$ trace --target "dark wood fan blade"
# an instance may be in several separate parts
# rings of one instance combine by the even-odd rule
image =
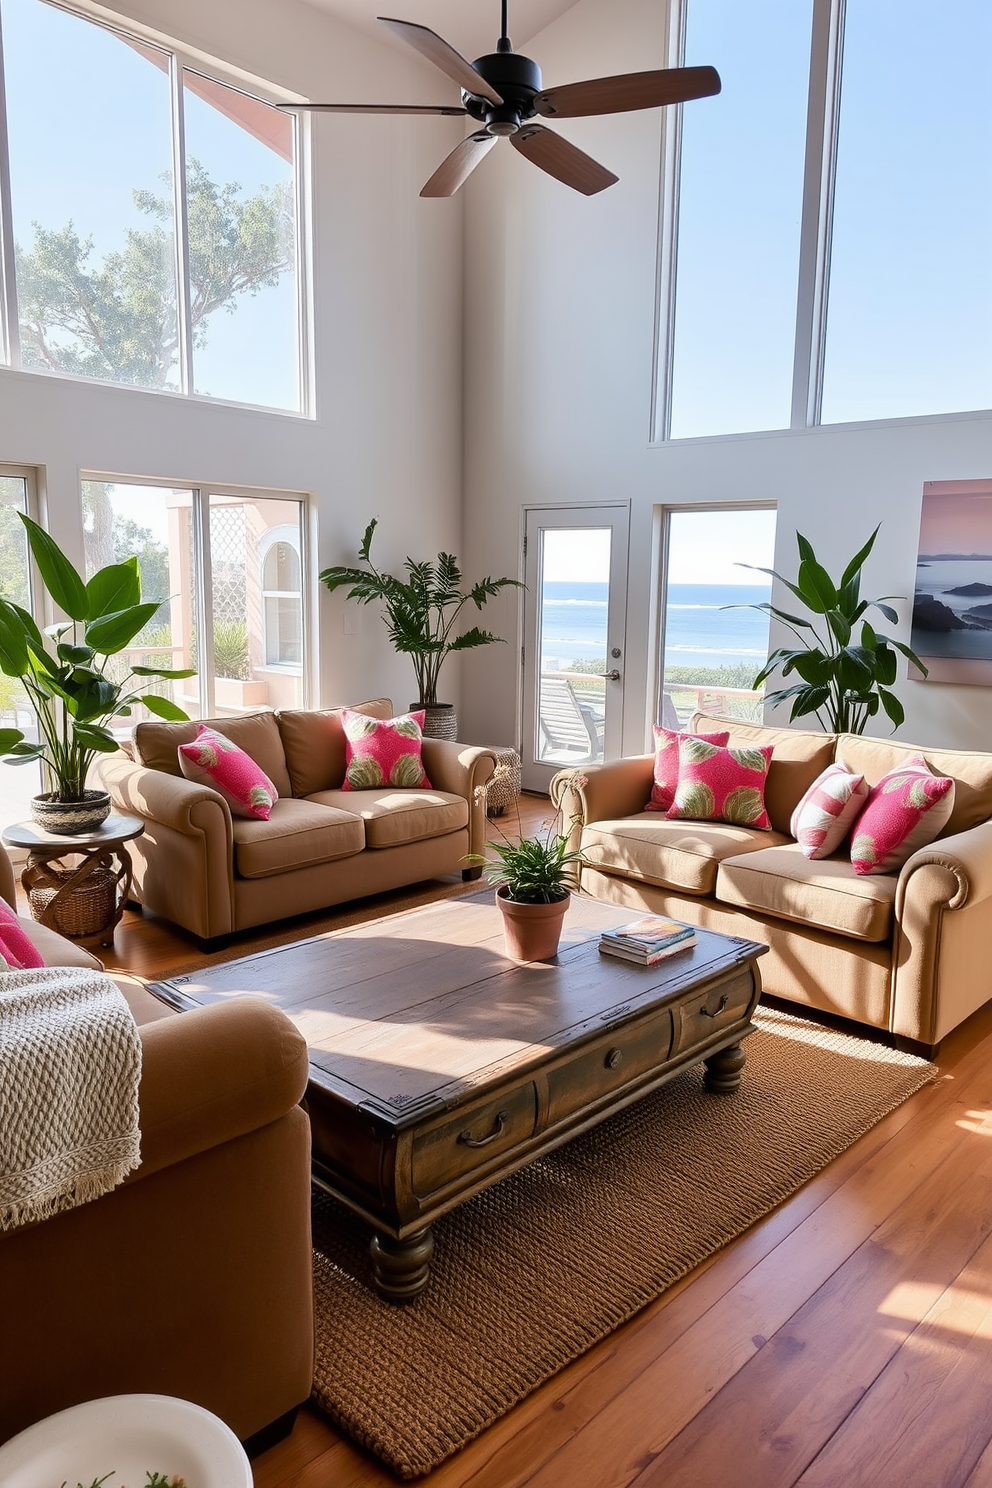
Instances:
[[[307,103],[276,105],[284,111],[303,111],[333,113],[374,114],[420,114],[464,117],[466,110],[458,106],[355,104]]]
[[[585,81],[540,92],[534,100],[537,113],[546,117],[580,117],[658,107],[716,94],[722,89],[719,74],[710,65],[640,72]]]
[[[467,91],[497,104],[504,101],[499,93],[487,83],[471,64],[437,34],[428,28],[414,23],[380,16],[378,20]]]
[[[527,124],[511,137],[511,144],[531,162],[560,181],[587,196],[595,194],[615,183],[619,178],[562,137],[537,124]]]
[[[495,137],[481,131],[467,137],[449,154],[419,193],[423,197],[450,197],[456,192],[497,141]]]

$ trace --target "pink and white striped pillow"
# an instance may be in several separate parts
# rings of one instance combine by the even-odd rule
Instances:
[[[839,761],[828,766],[808,789],[793,812],[790,823],[790,831],[807,859],[816,860],[828,857],[840,847],[867,801],[870,789],[863,776],[850,771]]]

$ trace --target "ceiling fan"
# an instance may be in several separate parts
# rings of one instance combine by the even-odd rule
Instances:
[[[615,183],[619,178],[564,138],[534,121],[536,115],[548,118],[580,117],[658,107],[720,93],[721,83],[717,71],[711,66],[684,67],[623,74],[543,90],[541,70],[533,60],[514,52],[507,31],[507,0],[501,0],[501,33],[494,52],[469,62],[431,29],[414,23],[378,16],[377,20],[462,87],[462,106],[355,104],[300,104],[282,106],[332,113],[467,115],[483,126],[463,140],[446,158],[421,190],[421,197],[449,197],[455,193],[500,137],[506,136],[517,151],[541,169],[582,194],[592,195]]]

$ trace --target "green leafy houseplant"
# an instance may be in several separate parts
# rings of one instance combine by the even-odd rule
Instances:
[[[332,592],[341,586],[350,586],[347,597],[366,604],[376,600],[382,602],[389,638],[397,652],[410,655],[415,671],[419,705],[436,708],[439,671],[448,654],[503,641],[501,637],[477,627],[454,634],[462,608],[471,603],[480,611],[489,599],[507,586],[520,586],[520,581],[509,578],[485,578],[463,591],[463,576],[454,555],[439,552],[435,561],[404,560],[408,576],[403,580],[378,570],[371,561],[370,550],[378,519],[373,519],[366,528],[359,552],[359,560],[365,567],[333,566],[320,573],[320,581]]]
[[[84,800],[89,767],[98,753],[115,751],[119,744],[107,725],[115,718],[129,715],[132,703],[140,702],[161,718],[185,721],[187,714],[170,700],[146,691],[146,678],[177,679],[195,675],[194,669],[171,670],[140,666],[129,667],[122,681],[107,675],[107,663],[126,649],[153,617],[162,600],[142,601],[140,572],[137,557],[102,568],[86,583],[46,531],[21,514],[38,572],[55,604],[70,618],[41,630],[25,608],[0,598],[0,672],[20,679],[37,718],[40,742],[31,744],[17,728],[0,729],[0,752],[10,764],[43,759],[56,785],[52,798],[64,804]]]
[[[468,855],[464,861],[485,866],[489,882],[496,886],[496,900],[502,914],[506,952],[513,959],[525,962],[548,960],[556,956],[563,922],[570,900],[572,882],[571,866],[582,860],[581,849],[569,849],[569,834],[561,830],[561,813],[555,813],[544,835],[486,844],[497,854],[495,863],[478,854]]]
[[[788,613],[767,602],[751,607],[767,611],[795,634],[798,645],[776,649],[751,685],[758,690],[772,673],[779,670],[784,678],[796,673],[800,682],[767,694],[766,701],[774,705],[792,699],[790,720],[813,714],[827,732],[861,734],[881,707],[896,728],[904,721],[904,706],[890,689],[897,679],[897,652],[904,654],[926,677],[927,668],[907,645],[878,633],[864,616],[869,609],[877,609],[890,624],[898,624],[898,615],[886,601],[897,596],[865,601],[860,595],[862,569],[877,538],[879,527],[849,563],[836,583],[817,560],[810,542],[797,532],[800,563],[795,583],[771,569],[758,569],[778,579],[815,618]]]

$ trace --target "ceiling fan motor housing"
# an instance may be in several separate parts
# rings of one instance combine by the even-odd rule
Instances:
[[[538,65],[525,56],[504,50],[482,56],[474,61],[473,66],[504,100],[502,106],[462,89],[462,99],[467,112],[484,124],[491,135],[512,135],[518,130],[522,122],[535,116],[534,98],[542,90],[542,74]]]

